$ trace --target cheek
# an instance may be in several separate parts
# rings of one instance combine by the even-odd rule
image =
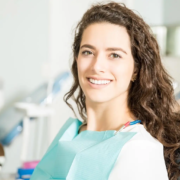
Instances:
[[[81,73],[85,72],[88,68],[88,66],[89,66],[87,62],[86,63],[83,59],[79,59],[77,65],[79,73]]]
[[[130,82],[133,71],[133,64],[131,63],[125,63],[123,64],[122,64],[119,66],[114,67],[113,70],[115,78],[116,78],[117,82],[120,82],[125,85],[125,84],[129,84],[129,82]]]
[[[84,63],[86,62],[81,60],[81,59],[78,59],[77,66],[78,76],[80,85],[82,88],[83,90],[83,87],[82,87],[85,82],[86,79],[85,78],[87,74],[88,73],[86,73],[88,68],[88,64],[86,63]]]

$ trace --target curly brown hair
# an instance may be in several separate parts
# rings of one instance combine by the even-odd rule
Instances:
[[[149,25],[147,25],[141,17],[131,10],[123,3],[119,3],[113,1],[106,3],[97,3],[92,5],[86,12],[78,23],[75,29],[75,33],[74,42],[72,46],[74,59],[72,65],[71,70],[74,80],[73,84],[70,90],[65,94],[63,98],[66,103],[73,111],[77,118],[76,114],[72,106],[67,102],[69,98],[72,98],[75,102],[78,108],[79,114],[85,123],[87,119],[85,100],[85,96],[81,88],[78,80],[77,65],[76,58],[78,57],[80,45],[82,38],[83,31],[92,23],[107,22],[125,27],[130,38],[132,55],[135,63],[135,68],[137,71],[136,81],[130,84],[130,87],[128,93],[128,106],[131,112],[139,119],[141,119],[141,123],[151,135],[162,143],[164,148],[164,156],[169,178],[171,180],[177,180],[180,175],[180,162],[178,162],[178,157],[180,157],[180,111],[174,111],[174,107],[179,107],[174,95],[173,83],[172,82],[173,78],[166,71],[162,64],[158,44]],[[75,98],[75,92],[79,88],[77,96]]]

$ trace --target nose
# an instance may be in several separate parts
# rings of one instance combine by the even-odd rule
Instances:
[[[95,56],[94,57],[92,63],[92,67],[91,65],[92,70],[96,71],[100,72],[98,71],[103,71],[104,72],[106,68],[106,63],[107,65],[106,60],[106,58],[104,54],[102,53],[100,53]]]

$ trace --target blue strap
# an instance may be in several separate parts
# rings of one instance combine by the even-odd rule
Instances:
[[[130,125],[135,125],[133,124],[139,123],[142,121],[140,120],[136,120],[132,122],[130,122]]]

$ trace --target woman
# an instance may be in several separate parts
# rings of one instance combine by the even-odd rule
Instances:
[[[176,180],[180,175],[178,158],[180,154],[180,112],[174,112],[173,108],[178,105],[174,97],[174,93],[171,80],[172,78],[165,70],[161,62],[158,44],[153,36],[149,26],[137,15],[123,4],[114,2],[105,4],[99,3],[92,6],[84,15],[76,28],[73,46],[74,59],[71,70],[74,77],[74,83],[69,92],[65,94],[64,100],[74,112],[72,107],[67,101],[71,96],[76,103],[80,114],[84,123],[77,119],[69,118],[61,129],[52,143],[41,161],[36,168],[31,179],[57,179],[80,180],[166,180]],[[75,91],[79,88],[77,97],[75,97]]]

